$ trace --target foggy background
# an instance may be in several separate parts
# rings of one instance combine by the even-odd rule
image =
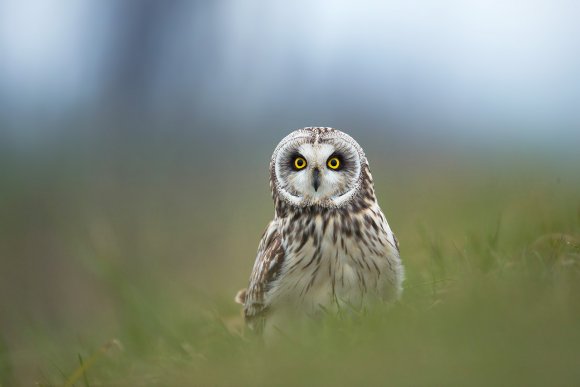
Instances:
[[[356,5],[346,1],[299,1],[288,4],[251,1],[247,2],[143,1],[137,2],[95,1],[67,2],[63,1],[3,1],[0,5],[0,92],[2,127],[12,141],[54,142],[56,136],[82,132],[122,132],[141,133],[145,130],[188,133],[195,132],[210,136],[261,136],[271,132],[269,143],[292,128],[310,125],[338,126],[361,132],[384,132],[395,138],[434,139],[516,143],[565,142],[553,139],[571,136],[578,140],[580,85],[580,26],[576,23],[580,8],[575,1],[446,1],[442,2],[364,1]],[[137,121],[134,125],[113,124],[121,118]]]
[[[292,2],[224,1],[0,0],[0,324],[7,347],[17,348],[38,330],[56,334],[85,332],[98,323],[114,332],[155,301],[188,307],[192,302],[227,301],[247,282],[260,234],[273,212],[267,180],[268,159],[277,142],[290,131],[305,126],[332,126],[350,133],[365,148],[378,188],[379,200],[403,246],[419,241],[420,225],[432,227],[448,214],[483,205],[460,194],[490,190],[490,225],[503,210],[492,201],[505,180],[519,183],[522,169],[533,175],[549,168],[558,172],[538,181],[545,187],[576,174],[580,139],[580,7],[576,1],[358,1],[296,1]]]

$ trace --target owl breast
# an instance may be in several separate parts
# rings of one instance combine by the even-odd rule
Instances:
[[[283,219],[279,219],[283,245],[286,256],[280,275],[271,285],[268,295],[270,305],[278,305],[279,309],[302,310],[309,314],[315,314],[328,309],[336,310],[346,306],[358,308],[375,299],[397,300],[401,290],[403,271],[395,238],[387,222],[377,204],[354,213],[345,209],[298,209]]]

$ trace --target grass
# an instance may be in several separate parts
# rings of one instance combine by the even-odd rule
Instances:
[[[512,386],[579,385],[580,377],[580,186],[574,176],[551,170],[522,173],[518,170],[474,172],[468,168],[442,165],[427,167],[427,163],[413,171],[374,173],[381,202],[399,239],[408,276],[402,301],[391,307],[380,307],[362,315],[329,316],[312,324],[309,329],[266,346],[245,332],[233,294],[246,283],[258,237],[270,213],[266,184],[258,182],[249,189],[230,192],[217,189],[222,197],[212,199],[226,205],[218,210],[195,205],[187,207],[183,190],[166,200],[167,191],[142,185],[138,196],[123,197],[122,191],[82,184],[67,203],[57,201],[74,216],[59,224],[57,238],[66,247],[53,249],[71,260],[55,261],[54,279],[41,286],[44,277],[30,283],[39,290],[20,304],[10,304],[12,312],[0,336],[0,385],[85,386],[114,385],[148,386],[199,385],[377,385]],[[210,211],[219,211],[221,222],[202,223]],[[36,266],[23,271],[30,273],[44,270]],[[51,302],[51,309],[43,309],[42,302]],[[54,291],[55,299],[40,293]]]

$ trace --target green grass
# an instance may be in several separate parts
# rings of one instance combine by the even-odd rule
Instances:
[[[106,344],[107,348],[87,371],[91,385],[115,383],[122,385],[300,385],[308,384],[353,385],[574,385],[580,380],[580,312],[578,305],[580,290],[580,245],[577,239],[553,236],[536,248],[527,245],[514,254],[476,243],[469,244],[463,253],[432,249],[433,266],[422,273],[430,279],[413,279],[416,268],[409,262],[410,275],[404,300],[392,309],[382,308],[363,315],[340,319],[329,317],[302,334],[280,339],[267,347],[255,340],[232,333],[234,318],[223,311],[202,309],[193,314],[176,315],[170,325],[145,323],[138,336],[129,326],[118,338],[124,347]],[[71,350],[69,359],[61,365],[68,375],[74,372],[76,356]],[[77,350],[86,360],[96,349],[90,346],[78,346]],[[56,377],[45,384],[60,384],[63,380]],[[80,373],[76,385],[83,385]],[[139,314],[135,325],[143,322]],[[232,310],[227,305],[222,310]]]
[[[241,189],[212,200],[226,204],[224,208],[186,207],[187,197],[182,191],[167,201],[163,189],[144,186],[129,201],[118,190],[100,191],[93,184],[80,189],[63,208],[72,208],[70,222],[60,221],[56,236],[63,241],[62,257],[60,276],[42,286],[43,277],[28,283],[40,290],[16,306],[0,337],[0,386],[24,384],[92,386],[107,385],[153,386],[196,385],[336,385],[545,386],[578,385],[580,381],[580,196],[578,181],[558,171],[478,171],[445,165],[427,167],[425,163],[413,171],[374,173],[380,201],[400,241],[407,274],[403,299],[392,307],[380,307],[365,314],[342,317],[327,316],[301,332],[265,345],[243,330],[238,306],[233,303],[234,291],[246,284],[260,232],[271,213],[266,182],[236,181]],[[207,222],[209,211],[219,211],[219,219]],[[23,269],[25,273],[47,270],[36,266]],[[41,290],[56,293],[55,299],[41,294]],[[50,309],[42,309],[42,302],[52,302]]]

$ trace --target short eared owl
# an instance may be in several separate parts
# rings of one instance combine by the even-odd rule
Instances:
[[[399,254],[398,244],[376,200],[371,173],[363,150],[353,138],[338,130],[322,127],[309,127],[294,131],[280,142],[273,153],[270,165],[270,184],[275,205],[275,215],[262,236],[248,288],[237,293],[236,301],[244,305],[244,316],[250,327],[257,331],[277,327],[293,315],[314,315],[323,310],[335,310],[345,306],[363,307],[372,299],[395,300],[401,295],[404,273]]]

